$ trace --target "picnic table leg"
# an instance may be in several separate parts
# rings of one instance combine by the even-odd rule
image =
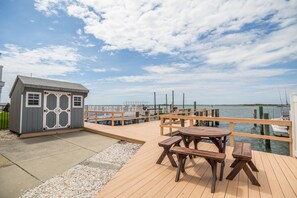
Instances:
[[[226,179],[231,180],[235,179],[234,178],[246,164],[246,162],[244,161],[240,161],[233,169],[226,178]]]
[[[232,168],[233,168],[241,161],[239,159],[235,159],[235,161],[229,166]]]
[[[252,161],[248,161],[248,163],[252,170],[256,172],[260,172],[259,171],[256,167]]]
[[[245,166],[243,168],[244,171],[254,186],[255,185],[260,186],[259,182],[257,180],[247,165],[246,163]]]
[[[169,151],[169,148],[164,148],[163,146],[164,149],[162,153],[156,163],[159,164],[161,164],[165,157]]]
[[[218,149],[220,153],[225,153],[224,151],[225,147],[226,146],[224,146],[226,142],[225,140],[225,136],[224,138],[224,142],[221,137],[217,138],[210,138],[211,141],[215,144]],[[219,180],[222,181],[223,177],[224,169],[225,165],[225,161],[222,161],[221,164],[220,176]]]
[[[179,181],[180,175],[181,170],[183,172],[184,172],[184,168],[183,165],[184,159],[186,156],[179,154],[178,155],[178,166],[176,174],[176,178],[175,179],[176,182]]]
[[[182,139],[186,148],[189,148],[190,143],[196,138],[190,136],[182,135]],[[190,159],[192,159],[192,155],[189,155]]]
[[[173,157],[171,152],[168,151],[167,155],[169,159],[171,164],[173,167],[177,167],[176,163]]]
[[[210,138],[211,141],[215,144],[221,154],[223,149],[223,147],[222,149],[221,138],[219,140],[216,138]]]
[[[196,150],[198,150],[198,143],[203,140],[199,137],[196,137],[194,140],[194,145]]]
[[[214,193],[215,191],[217,176],[216,177],[217,167],[217,162],[212,161],[212,172],[211,187],[211,192]]]
[[[220,176],[219,180],[222,181],[224,172],[225,162],[226,161],[222,161],[221,164]]]
[[[225,153],[226,150],[227,136],[224,136],[222,141],[221,143],[222,147],[222,153]],[[221,165],[220,180],[221,182],[223,178],[224,169],[225,165],[225,160],[224,160]]]

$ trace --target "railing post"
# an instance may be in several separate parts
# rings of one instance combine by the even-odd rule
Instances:
[[[114,126],[114,113],[112,113],[112,121],[111,125]]]
[[[89,119],[89,112],[90,111],[86,110],[86,116],[87,122]]]
[[[193,119],[191,119],[189,120],[190,124],[190,127],[194,126],[193,125]]]
[[[150,110],[148,110],[148,122],[150,122]]]
[[[289,126],[288,131],[290,140],[289,145],[289,153],[292,158],[293,156],[293,144],[292,140],[293,142],[292,133],[292,126]]]
[[[234,147],[234,134],[233,136],[234,128],[234,123],[232,122],[230,122],[230,133],[231,131],[230,140],[230,146],[233,147]]]
[[[169,121],[169,126],[170,128],[169,127],[170,136],[172,136],[172,118],[170,118]]]
[[[95,119],[97,125],[98,123],[98,115],[96,110],[95,115]]]
[[[164,132],[163,124],[165,119],[163,118],[161,118],[160,121],[160,135],[163,136]]]
[[[125,124],[124,117],[124,112],[121,113],[122,117],[122,126],[126,125]]]

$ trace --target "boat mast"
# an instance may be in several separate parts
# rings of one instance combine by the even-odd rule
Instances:
[[[286,102],[286,106],[288,107],[289,106],[287,94],[286,89],[285,90]]]

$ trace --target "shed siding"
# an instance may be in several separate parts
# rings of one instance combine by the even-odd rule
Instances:
[[[14,91],[11,96],[11,100],[10,115],[9,128],[10,130],[15,132],[20,133],[20,118],[21,100],[21,95],[23,91],[23,87],[21,83],[18,81],[16,84]]]
[[[80,93],[72,93],[71,100],[71,128],[79,128],[84,127],[84,103],[85,95]],[[75,95],[82,96],[83,98],[83,104],[81,108],[73,108],[73,96]]]
[[[30,132],[39,132],[43,130],[43,90],[38,89],[26,88],[25,87],[23,102],[23,118],[22,123],[23,133]],[[28,92],[37,92],[41,93],[41,107],[26,107],[26,93]]]
[[[28,88],[23,85],[21,81],[17,81],[15,86],[11,95],[10,123],[9,129],[15,132],[20,133],[20,124],[21,100],[21,96],[23,93],[22,110],[22,133],[39,132],[43,131],[43,118],[44,96],[44,89],[36,88]],[[83,93],[72,92],[68,91],[71,93],[71,128],[80,128],[84,126],[84,100],[87,95],[86,93],[82,94]],[[41,93],[41,107],[26,107],[26,92],[36,92]],[[79,108],[73,108],[73,95],[78,95],[83,97],[83,107]],[[64,115],[60,117],[62,123],[67,123],[67,116]],[[54,101],[48,101],[49,106],[55,106]],[[61,105],[66,106],[68,105],[64,102],[61,102]]]

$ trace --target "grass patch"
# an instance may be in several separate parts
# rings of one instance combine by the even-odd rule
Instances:
[[[9,112],[0,112],[0,129],[7,129],[9,125]]]

